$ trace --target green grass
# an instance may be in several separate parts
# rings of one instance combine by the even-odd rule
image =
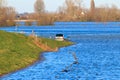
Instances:
[[[11,33],[3,31],[0,31],[0,75],[2,75],[10,72],[15,71],[19,69],[24,68],[31,64],[39,59],[39,56],[42,51],[43,53],[43,50],[38,47],[33,43],[32,39],[24,35],[15,33]],[[41,38],[42,43],[44,43],[51,47],[52,48],[60,47],[65,46],[72,44],[71,42],[65,41],[61,42],[57,41],[51,39]]]
[[[73,43],[69,42],[70,41],[57,41],[52,39],[42,38],[42,43],[47,44],[49,47],[54,48],[58,47],[59,48],[60,47],[67,46]]]

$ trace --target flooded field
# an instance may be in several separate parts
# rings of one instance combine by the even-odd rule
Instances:
[[[119,63],[120,57],[120,22],[110,22],[104,23],[86,22],[88,23],[80,22],[56,22],[55,25],[51,26],[43,26],[39,27],[35,26],[28,27],[24,26],[16,27],[4,28],[0,28],[2,30],[4,30],[10,32],[19,32],[23,31],[26,35],[29,35],[33,31],[39,36],[51,38],[55,38],[55,34],[60,33],[64,34],[64,37],[69,40],[74,42],[75,44],[70,46],[61,48],[56,52],[47,52],[43,54],[44,60],[42,61],[38,61],[32,65],[24,69],[6,75],[1,77],[0,80],[120,80],[120,61]]]

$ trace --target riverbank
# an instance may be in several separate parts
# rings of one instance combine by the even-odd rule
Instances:
[[[24,68],[32,64],[38,60],[39,59],[40,59],[39,57],[40,53],[47,51],[47,50],[46,48],[46,50],[39,47],[40,45],[39,46],[35,44],[34,40],[33,39],[33,38],[28,37],[22,34],[12,33],[1,31],[0,32],[0,76],[1,76],[8,73],[19,70],[20,69]],[[73,43],[66,41],[61,42],[50,39],[43,38],[39,38],[38,42],[42,44],[43,45],[48,45],[46,46],[50,48],[50,49],[54,49],[52,50],[48,50],[49,51],[54,51],[56,47],[57,48],[70,45]]]

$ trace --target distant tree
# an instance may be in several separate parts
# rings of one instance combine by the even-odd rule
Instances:
[[[45,12],[45,5],[43,0],[36,0],[35,5],[34,3],[34,8],[35,12],[34,17],[37,21],[36,21],[38,26],[43,25],[52,25],[54,21],[54,15],[51,13]]]
[[[82,3],[83,3],[83,0],[74,0],[75,6],[76,8],[75,9],[74,18],[75,16],[75,21],[85,21],[85,10]]]
[[[68,14],[69,12],[69,15],[74,15],[75,4],[73,0],[66,0],[65,2],[66,6],[66,10]]]
[[[36,13],[43,13],[45,10],[45,6],[43,0],[36,0],[36,1],[34,5],[34,9]]]
[[[65,0],[65,1],[64,5],[59,7],[59,14],[57,18],[58,21],[84,21],[80,19],[84,19],[84,11],[82,5],[82,1],[84,0]]]
[[[5,6],[6,0],[0,0],[0,8],[4,6]]]
[[[0,0],[0,26],[11,26],[15,25],[15,22],[14,21],[16,13],[14,8],[12,7],[7,7],[6,4],[6,0]]]
[[[76,5],[76,7],[77,5],[80,10],[82,8],[82,4],[83,0],[74,0],[74,1]]]
[[[2,26],[5,20],[4,11],[5,13],[4,5],[5,7],[5,0],[0,0],[0,26]]]

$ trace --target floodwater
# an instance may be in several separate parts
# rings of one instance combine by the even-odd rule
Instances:
[[[45,60],[43,61],[38,61],[32,65],[24,69],[5,75],[0,78],[0,80],[120,80],[120,61],[119,63],[120,57],[120,22],[110,22],[104,23],[86,22],[88,23],[80,22],[56,22],[54,26],[45,26],[37,27],[33,26],[29,27],[23,26],[19,27],[1,28],[1,30],[4,30],[10,32],[19,32],[23,31],[24,32],[28,35],[33,31],[39,36],[51,38],[55,38],[55,34],[60,33],[64,34],[65,38],[69,40],[74,42],[75,44],[70,46],[61,48],[56,52],[47,52],[43,54]],[[74,63],[77,62],[79,63]]]

